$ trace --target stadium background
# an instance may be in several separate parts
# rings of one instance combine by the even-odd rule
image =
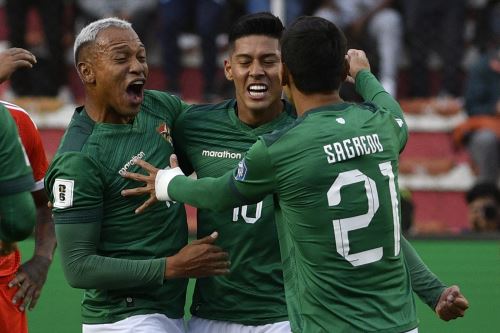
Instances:
[[[444,64],[434,52],[428,60],[430,97],[416,98],[409,93],[410,76],[407,49],[400,59],[398,86],[398,98],[405,112],[411,132],[410,139],[401,160],[401,183],[410,193],[414,208],[414,222],[408,234],[412,242],[430,268],[448,284],[459,284],[472,305],[465,319],[449,323],[441,323],[428,308],[419,301],[420,332],[500,332],[500,322],[496,303],[500,296],[500,249],[498,235],[470,235],[464,193],[474,183],[474,170],[467,152],[453,144],[451,137],[453,129],[466,119],[461,96],[447,96],[439,95]],[[14,96],[6,83],[0,86],[0,98],[17,103],[26,108],[39,127],[50,160],[54,153],[75,106],[82,102],[82,87],[71,64],[72,18],[75,13],[72,1],[65,1],[65,45],[69,47],[66,52],[67,84],[61,94],[51,97]],[[82,292],[69,287],[64,279],[57,253],[37,309],[29,313],[30,332],[78,332],[80,328],[79,306]],[[181,77],[181,92],[184,99],[190,102],[202,102],[204,98],[203,91],[203,78],[199,69],[201,61],[199,39],[189,29],[181,35],[179,42],[183,53],[182,61],[184,68]],[[467,69],[477,56],[480,48],[476,38],[481,12],[488,0],[470,0],[468,4],[464,47],[466,51],[460,65],[465,82]],[[150,66],[149,88],[162,89],[166,79],[162,71],[161,48],[158,44],[153,43],[148,51]],[[32,8],[28,15],[28,39],[33,43],[43,43],[44,38],[41,19]],[[0,0],[0,49],[8,47],[8,28],[6,24],[5,1]],[[222,33],[218,38],[220,65],[226,50],[225,37]],[[242,13],[242,1],[230,1],[235,5],[227,17],[235,17]],[[25,259],[32,251],[33,241],[29,240],[21,244]],[[274,12],[283,12],[285,1],[272,1]],[[191,234],[195,231],[194,210],[188,209]],[[221,85],[221,96],[230,96],[231,87]],[[224,81],[219,67],[218,77]],[[319,1],[308,1],[309,6]]]

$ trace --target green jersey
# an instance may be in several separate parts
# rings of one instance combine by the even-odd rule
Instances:
[[[246,205],[221,212],[215,212],[205,209],[199,209],[197,213],[197,230],[198,238],[204,237],[216,230],[219,234],[216,244],[229,253],[231,264],[231,273],[227,275],[197,279],[191,310],[192,314],[206,319],[235,322],[246,325],[259,325],[288,320],[278,242],[274,220],[273,196],[267,196],[256,204]],[[257,141],[259,135],[272,132],[276,128],[285,126],[295,120],[295,113],[289,104],[285,104],[285,110],[274,120],[257,128],[252,128],[240,121],[236,113],[236,100],[230,100],[214,105],[193,106],[180,116],[174,126],[174,142],[179,161],[184,171],[188,173],[194,170],[199,178],[220,176],[236,167],[246,151]]]
[[[8,195],[31,190],[35,186],[29,161],[22,145],[18,134],[17,127],[8,110],[0,103],[0,123],[1,127],[0,134],[0,196]]]
[[[237,170],[217,179],[204,179],[196,181],[181,177],[174,178],[169,187],[169,194],[172,198],[204,208],[221,209],[259,200],[271,192],[275,197],[275,210],[280,244],[289,317],[294,332],[404,332],[418,326],[409,275],[400,249],[398,171],[398,155],[406,143],[408,132],[400,107],[368,71],[361,71],[356,78],[356,87],[365,99],[374,103],[357,104],[341,103],[310,110],[285,130],[261,137],[238,165]],[[211,195],[203,198],[198,195],[205,191]]]
[[[178,98],[161,92],[145,91],[140,111],[131,124],[94,123],[83,108],[77,109],[65,134],[55,157],[46,175],[46,185],[53,203],[57,238],[66,277],[72,286],[86,289],[82,303],[83,323],[105,323],[114,322],[136,314],[162,313],[171,318],[182,318],[187,279],[164,280],[165,257],[176,254],[187,242],[187,230],[184,205],[158,203],[141,215],[133,212],[146,197],[128,198],[121,196],[121,190],[142,185],[121,177],[123,171],[140,172],[134,161],[138,159],[143,159],[161,167],[165,167],[173,150],[169,133],[175,119],[185,106]]]

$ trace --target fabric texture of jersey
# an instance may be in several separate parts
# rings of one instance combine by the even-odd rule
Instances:
[[[223,321],[235,322],[246,325],[262,325],[287,320],[287,315],[278,240],[275,227],[272,195],[257,203],[219,212],[202,209],[197,210],[197,238],[205,237],[216,230],[220,235],[215,243],[230,254],[231,271],[229,275],[197,279],[191,310],[192,314],[202,318]],[[282,127],[294,121],[296,115],[288,103],[283,111],[275,120],[258,127],[252,128],[240,121],[236,113],[236,100],[229,100],[215,105],[205,105],[193,106],[182,114],[175,123],[174,132],[174,143],[181,167],[188,174],[194,170],[199,178],[220,176],[236,167],[246,152],[256,141],[259,135],[272,132],[276,128]]]
[[[44,185],[44,177],[48,167],[48,163],[40,134],[35,124],[26,111],[17,105],[0,100],[0,103],[4,105],[9,111],[13,119],[15,120],[21,140],[31,165],[35,182],[35,186],[32,191],[34,191],[42,189]]]
[[[0,196],[12,194],[30,190],[33,186],[33,176],[29,161],[22,147],[16,126],[14,121],[4,106],[0,103],[0,122],[1,126],[0,137]]]
[[[69,265],[63,265],[66,274],[76,274],[79,285],[90,285],[98,287],[86,287],[82,305],[83,323],[88,324],[112,323],[134,315],[154,313],[161,313],[170,318],[182,318],[187,279],[164,280],[165,257],[175,254],[187,243],[187,226],[183,204],[173,204],[167,207],[164,203],[157,203],[141,215],[133,212],[147,197],[126,198],[120,194],[123,189],[136,187],[142,184],[121,177],[123,171],[142,172],[134,163],[134,159],[143,159],[159,167],[165,167],[173,150],[170,135],[170,129],[179,113],[187,106],[177,98],[165,93],[154,91],[145,91],[140,111],[131,124],[94,123],[82,108],[77,109],[46,176],[46,186],[54,206],[54,218],[59,246]],[[83,241],[96,242],[95,254],[84,267],[70,267],[73,253],[86,246]],[[71,228],[82,228],[82,234],[90,233],[89,240],[65,239],[71,233]]]
[[[398,157],[407,140],[408,130],[399,105],[382,87],[372,74],[362,70],[356,77],[356,89],[368,103],[358,104],[343,103],[324,106],[307,112],[288,128],[262,137],[252,147],[234,171],[220,178],[194,181],[184,177],[175,177],[167,190],[173,199],[192,204],[198,207],[220,209],[259,200],[269,193],[274,193],[277,228],[279,237],[288,312],[293,332],[404,332],[417,327],[417,321],[409,274],[400,248],[398,170]],[[212,191],[210,197],[199,199],[198,190]]]

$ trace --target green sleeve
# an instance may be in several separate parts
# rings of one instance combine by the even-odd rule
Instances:
[[[411,244],[403,237],[401,237],[401,248],[404,254],[405,260],[410,273],[412,288],[415,293],[419,296],[421,300],[425,303],[434,311],[440,296],[446,287],[428,268],[423,262]]]
[[[371,102],[385,110],[387,110],[394,118],[394,129],[400,145],[400,151],[404,148],[408,139],[408,127],[405,121],[403,111],[397,101],[388,93],[384,89],[374,75],[368,70],[363,70],[357,73],[355,81],[356,91],[363,97],[364,101]]]
[[[164,279],[165,263],[165,258],[146,260],[137,260],[113,258],[104,256],[98,254],[98,246],[100,235],[101,221],[97,219],[83,223],[57,223],[57,218],[55,227],[58,246],[60,251],[63,270],[68,283],[74,288],[91,289],[118,289],[145,286],[162,285]]]
[[[101,225],[104,213],[103,202],[103,195],[105,191],[99,166],[89,157],[79,152],[69,152],[60,155],[55,158],[46,175],[46,187],[54,207],[53,212],[57,242],[60,250],[63,268],[66,278],[71,286],[78,288],[101,289],[116,289],[140,286],[161,285],[164,279],[165,263],[165,258],[142,260],[122,259],[103,256],[99,251]]]
[[[36,218],[36,211],[33,199],[31,193],[27,191],[3,196],[0,197],[0,239],[8,243],[17,242],[25,239],[32,233]]]
[[[31,169],[28,158],[21,143],[15,122],[6,108],[0,104],[0,196],[4,196],[31,190],[34,186],[34,182]]]
[[[399,104],[390,94],[386,92],[382,86],[373,74],[368,70],[362,70],[357,74],[355,82],[356,90],[363,98],[365,101],[369,101],[374,103],[379,106],[390,111],[394,116],[403,118],[403,112]]]
[[[275,187],[275,181],[274,170],[271,164],[267,148],[260,138],[250,149],[243,160],[239,162],[237,168],[229,172],[218,178],[206,177],[196,180],[185,177],[175,177],[171,182],[168,189],[169,196],[176,201],[184,202],[199,208],[217,211],[223,211],[230,208],[258,202],[264,198],[267,194],[272,193]]]

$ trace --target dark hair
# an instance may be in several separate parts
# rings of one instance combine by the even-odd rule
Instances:
[[[338,89],[346,71],[345,62],[345,57],[347,50],[347,41],[342,31],[329,21],[319,17],[303,16],[296,19],[284,33],[281,42],[281,48],[283,61],[286,65],[298,89],[304,93],[315,93],[330,92]]]
[[[234,48],[234,42],[240,38],[252,35],[262,35],[278,39],[279,40],[281,38],[284,28],[280,19],[269,12],[258,12],[260,13],[248,14],[240,17],[231,28],[229,33],[228,40],[230,49]]]
[[[500,204],[500,191],[495,184],[489,183],[480,183],[473,186],[466,194],[466,199],[467,203],[471,203],[473,201],[478,198],[491,197],[495,200],[497,204]]]

